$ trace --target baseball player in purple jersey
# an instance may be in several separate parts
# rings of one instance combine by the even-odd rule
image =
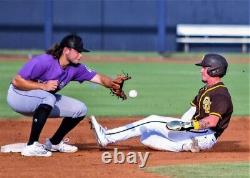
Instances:
[[[64,136],[76,126],[85,116],[87,112],[87,106],[82,102],[73,98],[57,94],[57,92],[66,86],[71,81],[77,81],[81,83],[88,81],[99,84],[107,88],[116,89],[119,87],[110,77],[100,74],[95,71],[90,69],[85,65],[80,63],[80,59],[82,56],[81,52],[88,52],[88,50],[84,49],[82,38],[74,34],[71,34],[64,37],[61,42],[50,49],[47,50],[45,54],[39,55],[34,57],[25,64],[14,78],[8,90],[7,101],[10,107],[15,111],[22,114],[33,116],[31,131],[28,143],[21,153],[24,156],[52,156],[52,151],[67,152],[75,152],[79,149],[75,146],[67,144],[63,141]],[[46,140],[45,144],[38,143],[39,137],[48,117],[63,117],[62,122],[58,129],[52,137]]]
[[[224,132],[228,125],[233,111],[233,107],[231,97],[228,90],[222,82],[221,78],[226,74],[228,64],[226,60],[223,56],[216,54],[207,54],[200,63],[195,65],[201,66],[201,74],[202,80],[205,84],[205,86],[201,88],[191,103],[191,108],[180,118],[182,119],[152,115],[143,119],[127,125],[107,130],[98,124],[94,116],[92,116],[91,121],[97,137],[98,144],[103,147],[109,144],[139,136],[141,143],[151,148],[159,150],[179,152],[182,151],[188,151],[195,152],[212,148],[217,141],[218,137]]]

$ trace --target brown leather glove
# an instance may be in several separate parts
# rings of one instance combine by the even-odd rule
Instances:
[[[123,86],[125,81],[131,79],[131,77],[127,74],[123,73],[123,74],[116,75],[118,76],[112,81],[115,85],[109,90],[111,90],[111,94],[118,96],[116,97],[123,99],[121,100],[126,100],[127,98],[127,97],[124,91],[123,90]],[[119,87],[116,86],[118,85]]]

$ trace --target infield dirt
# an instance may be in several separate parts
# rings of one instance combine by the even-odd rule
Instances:
[[[0,153],[0,177],[72,177],[97,178],[95,177],[110,178],[146,177],[144,178],[161,177],[154,174],[144,172],[137,164],[113,164],[115,163],[107,164],[102,163],[101,158],[103,152],[108,151],[113,152],[113,148],[118,148],[121,152],[127,153],[131,151],[140,152],[151,152],[146,167],[154,166],[190,163],[202,163],[225,162],[250,161],[249,134],[250,118],[236,117],[231,120],[231,122],[229,126],[212,150],[198,153],[184,152],[179,153],[155,151],[143,146],[138,139],[133,139],[122,142],[115,145],[108,146],[105,150],[99,150],[89,124],[87,118],[83,121],[73,130],[67,135],[70,139],[70,143],[78,146],[79,151],[75,153],[53,153],[52,157],[45,158],[29,157],[23,157],[18,153]],[[31,122],[29,118],[20,119],[14,120],[4,120],[0,121],[0,145],[27,141],[30,130]],[[142,118],[121,118],[117,119],[113,118],[98,118],[98,121],[103,125],[111,128],[132,122]],[[61,121],[60,119],[49,119],[45,126],[40,138],[40,142],[44,142],[46,138],[51,136],[58,127]]]

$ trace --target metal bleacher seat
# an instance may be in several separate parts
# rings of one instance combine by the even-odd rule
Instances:
[[[177,27],[177,43],[181,43],[184,44],[184,51],[187,52],[190,50],[190,44],[223,44],[241,44],[242,46],[242,52],[247,52],[247,45],[250,44],[250,25],[215,25],[183,24],[178,24]]]

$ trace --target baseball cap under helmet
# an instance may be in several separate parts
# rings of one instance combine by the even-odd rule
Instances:
[[[61,48],[62,47],[65,47],[72,48],[81,53],[82,52],[89,52],[89,50],[88,50],[83,47],[83,42],[81,37],[75,34],[72,34],[65,36],[60,43]]]

